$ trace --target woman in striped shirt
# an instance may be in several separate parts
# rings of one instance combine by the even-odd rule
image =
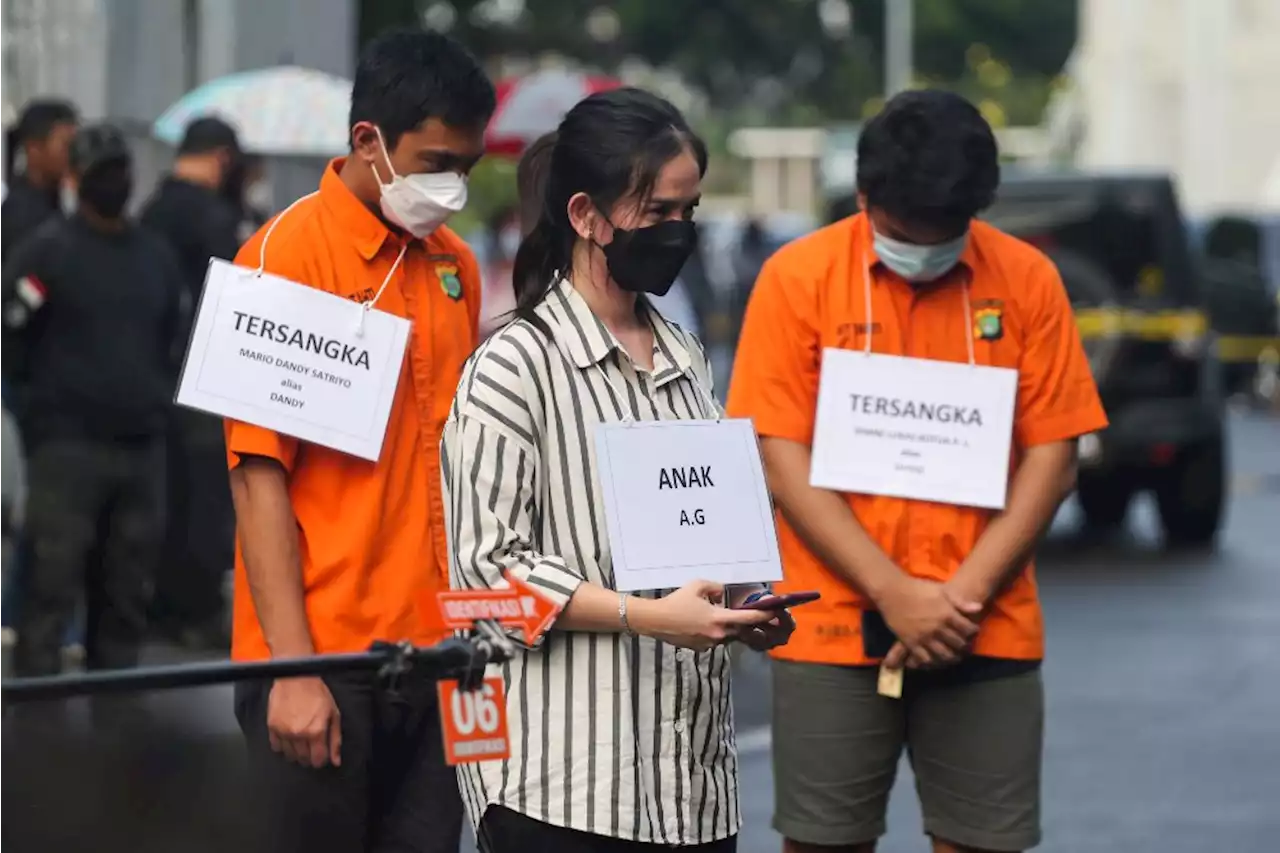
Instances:
[[[706,163],[705,147],[670,103],[637,89],[621,89],[588,97],[569,112],[548,150],[541,217],[516,254],[516,319],[486,341],[464,370],[442,443],[453,587],[495,587],[509,571],[564,607],[539,645],[500,667],[507,683],[511,758],[463,766],[459,774],[463,796],[483,846],[494,853],[625,851],[677,847],[709,853],[732,852],[740,823],[727,642],[738,638],[758,649],[785,642],[793,626],[788,615],[731,608],[748,590],[695,581],[677,590],[631,595],[616,592],[593,443],[595,425],[633,420],[716,418],[707,358],[697,340],[650,309],[643,293],[665,293],[697,241],[692,220]]]

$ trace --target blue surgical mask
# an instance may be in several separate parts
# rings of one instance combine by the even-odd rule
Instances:
[[[873,231],[873,246],[878,259],[890,269],[910,282],[929,282],[942,277],[958,263],[967,243],[968,233],[953,240],[933,245],[918,245],[895,240]]]

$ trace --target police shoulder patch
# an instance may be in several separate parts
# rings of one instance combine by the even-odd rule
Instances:
[[[436,263],[435,270],[443,292],[453,300],[460,300],[463,290],[458,268],[456,264],[442,263]]]
[[[1003,335],[1002,309],[998,307],[985,307],[974,311],[974,331],[975,337],[981,340],[993,341],[1001,339]]]

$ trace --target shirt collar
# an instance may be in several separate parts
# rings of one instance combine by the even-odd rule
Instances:
[[[567,279],[561,278],[550,290],[543,304],[548,318],[554,325],[571,361],[581,370],[603,362],[614,350],[624,352],[616,338],[591,310],[586,301]],[[681,333],[654,308],[648,307],[648,314],[654,333],[654,382],[659,385],[686,373],[692,365],[692,360],[687,346]]]
[[[359,200],[341,180],[339,173],[347,158],[339,157],[330,161],[321,180],[319,192],[321,201],[331,213],[338,219],[343,231],[348,235],[359,253],[367,261],[374,257],[388,238],[395,238],[395,233]]]
[[[684,335],[669,321],[650,305],[648,311],[655,334],[654,363],[654,379],[657,386],[690,372],[692,365],[692,358]]]

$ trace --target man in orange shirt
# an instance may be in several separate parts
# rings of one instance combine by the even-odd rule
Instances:
[[[1031,554],[1060,503],[1074,486],[1076,437],[1107,425],[1059,274],[1041,252],[975,219],[993,200],[1000,172],[994,135],[975,108],[956,95],[921,90],[896,96],[864,129],[858,145],[859,213],[794,242],[772,256],[761,273],[746,314],[728,406],[731,415],[754,418],[777,507],[786,578],[779,591],[821,590],[822,600],[794,611],[797,628],[789,645],[774,651],[775,827],[785,836],[788,853],[875,850],[902,747],[908,746],[934,851],[1022,851],[1039,843],[1043,631]],[[917,462],[874,494],[812,487],[811,468],[824,479],[814,448],[820,373],[849,356],[825,349],[865,352],[892,371],[915,370],[920,379],[871,399],[854,399],[854,418],[915,417],[913,424],[869,433],[899,439],[910,434],[957,435],[956,408],[944,413],[928,396],[947,392],[957,362],[1008,380],[1005,409],[1013,423],[1001,433],[994,485],[1006,494],[1001,508],[986,509],[909,496],[934,452],[925,447],[899,450]],[[884,466],[873,452],[849,461],[853,469]],[[890,698],[901,667],[906,666],[901,698]],[[834,443],[852,446],[855,436],[842,432]]]
[[[377,640],[430,644],[440,639],[419,622],[413,604],[422,591],[448,587],[438,445],[462,366],[476,343],[480,283],[474,254],[443,222],[466,203],[466,176],[484,153],[483,132],[496,103],[493,86],[472,55],[448,37],[421,31],[396,31],[373,40],[360,57],[353,85],[349,156],[329,163],[317,192],[288,208],[243,246],[237,261],[289,279],[408,319],[412,326],[379,459],[373,463],[243,422],[227,421],[226,438],[238,527],[232,656],[239,661],[367,650]],[[272,851],[458,850],[462,807],[453,770],[443,763],[439,716],[430,679],[409,674],[392,686],[365,675],[285,679],[239,686],[235,706],[268,808]]]

